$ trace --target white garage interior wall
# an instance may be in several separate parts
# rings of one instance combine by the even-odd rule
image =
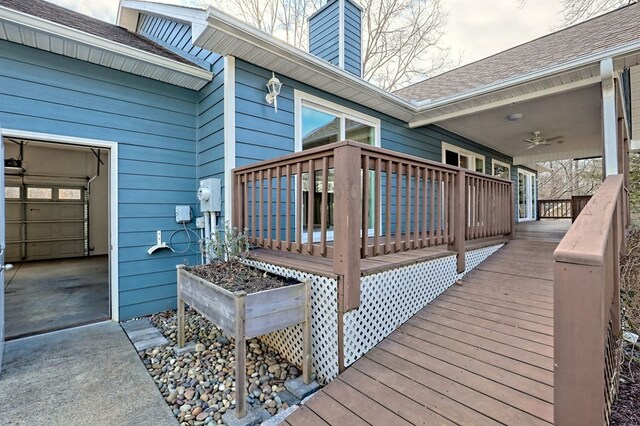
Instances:
[[[9,240],[23,239],[21,224],[7,222],[7,261],[13,261],[68,257],[104,255],[108,254],[108,213],[109,150],[68,145],[47,143],[10,138],[4,138],[5,159],[20,159],[20,143],[23,143],[22,168],[26,171],[18,175],[14,169],[7,169],[6,186],[21,186],[25,198],[27,188],[34,187],[53,188],[53,199],[57,198],[57,190],[61,188],[75,188],[87,190],[88,206],[88,243],[86,248],[84,241],[61,241],[49,243],[27,243],[21,248],[19,244],[10,244]],[[21,214],[30,220],[51,218],[53,222],[45,223],[28,223],[26,230],[32,235],[24,236],[28,242],[31,237],[39,239],[49,237],[54,240],[59,236],[84,235],[84,223],[78,223],[77,219],[84,219],[84,207],[81,202],[57,203],[27,199],[25,211]],[[18,205],[7,199],[7,208],[14,208],[13,217],[17,214]],[[11,221],[11,215],[8,211],[7,220]],[[98,164],[98,152],[102,163]]]

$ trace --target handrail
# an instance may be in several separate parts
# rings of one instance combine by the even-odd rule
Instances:
[[[233,226],[246,230],[251,244],[260,247],[312,256],[333,258],[333,272],[349,281],[358,281],[358,286],[345,287],[345,300],[357,300],[353,305],[345,302],[347,310],[359,303],[360,259],[443,245],[457,252],[459,273],[465,270],[465,240],[504,235],[513,235],[513,183],[508,180],[475,172],[409,155],[352,141],[343,141],[233,169]]]
[[[554,410],[555,424],[570,425],[597,425],[608,424],[611,405],[617,389],[619,378],[616,345],[621,330],[620,317],[620,290],[619,259],[625,243],[625,204],[623,175],[614,175],[607,178],[585,207],[554,252]]]

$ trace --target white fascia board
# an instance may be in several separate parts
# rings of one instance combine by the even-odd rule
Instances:
[[[91,34],[37,17],[2,6],[0,6],[0,19],[7,21],[19,26],[43,32],[52,36],[59,37],[66,40],[98,49],[109,53],[126,57],[132,60],[156,66],[201,80],[203,85],[212,80],[212,73],[196,66],[182,63],[148,52],[119,43]]]
[[[134,0],[121,0],[119,9],[129,9],[151,15],[154,15],[166,18],[183,23],[190,24],[193,22],[202,21],[206,21],[207,11],[205,7],[201,9],[175,5],[171,4],[155,3],[146,1]],[[120,21],[118,20],[116,25],[121,25]]]

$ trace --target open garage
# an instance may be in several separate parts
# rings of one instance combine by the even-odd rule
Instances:
[[[3,141],[5,153],[6,261],[14,266],[5,275],[5,315],[6,335],[8,339],[60,329],[110,318],[109,285],[109,149],[5,137]]]

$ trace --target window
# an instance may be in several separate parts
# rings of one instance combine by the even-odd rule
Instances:
[[[511,179],[511,167],[506,163],[493,159],[492,162],[492,175],[499,177],[506,179]]]
[[[443,142],[442,145],[442,161],[447,164],[482,173],[485,173],[485,157],[474,152],[465,150],[450,144]]]
[[[296,151],[304,150],[318,147],[347,139],[370,145],[380,146],[380,120],[360,113],[317,97],[295,90],[296,124]],[[309,202],[314,203],[313,216],[314,232],[320,230],[322,213],[320,207],[322,200],[322,191],[323,179],[322,172],[316,172],[312,178],[307,172],[302,174],[303,202],[303,238],[306,238],[308,220],[307,215]],[[329,231],[333,231],[334,219],[334,170],[329,168],[327,179],[328,204],[327,225]],[[374,213],[373,202],[375,197],[371,196],[370,216],[369,223],[374,223],[373,217]],[[376,186],[371,184],[372,192]],[[375,172],[371,171],[371,180]]]
[[[30,187],[27,190],[27,199],[43,199],[52,200],[52,188]]]
[[[80,189],[74,189],[60,188],[58,191],[58,199],[61,200],[66,201],[81,200],[82,198],[82,193]]]
[[[5,186],[5,198],[8,199],[20,199],[21,197],[21,188],[19,187],[11,187],[7,186],[6,188]]]

